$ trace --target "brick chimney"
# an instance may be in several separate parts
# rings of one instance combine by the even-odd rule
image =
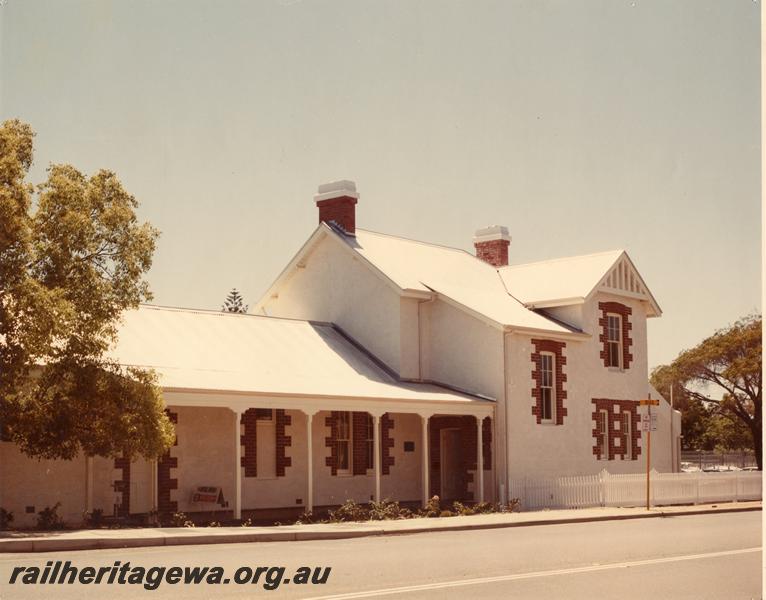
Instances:
[[[476,256],[480,259],[496,267],[508,266],[508,250],[511,239],[509,235],[507,227],[495,225],[483,228],[476,231],[474,238],[474,244],[476,251]]]
[[[359,196],[356,190],[356,185],[353,181],[341,180],[320,185],[314,199],[319,210],[319,222],[333,223],[338,226],[349,235],[355,236],[355,209]]]

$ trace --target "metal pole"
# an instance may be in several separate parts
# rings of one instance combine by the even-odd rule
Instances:
[[[647,436],[647,450],[646,473],[646,509],[650,511],[650,476],[651,454],[651,404],[647,404],[648,423]],[[651,394],[649,394],[647,398],[651,399]]]
[[[673,427],[674,415],[673,385],[671,382],[670,391],[670,405],[671,409],[670,416],[670,443],[671,467],[671,472],[676,472],[676,468],[677,462],[675,459],[675,448]]]

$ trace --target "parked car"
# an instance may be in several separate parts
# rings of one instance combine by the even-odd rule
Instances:
[[[738,471],[742,470],[738,467],[729,465],[713,465],[702,468],[703,472],[729,472]]]

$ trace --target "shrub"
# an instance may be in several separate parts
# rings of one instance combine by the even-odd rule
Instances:
[[[411,518],[413,513],[408,509],[401,507],[398,502],[385,499],[380,502],[371,501],[368,506],[369,520],[397,520]]]
[[[196,525],[189,519],[185,513],[181,512],[177,512],[172,515],[171,521],[171,525],[175,527],[181,527],[192,528]]]
[[[62,518],[57,512],[59,507],[61,506],[61,502],[57,502],[53,507],[46,507],[41,511],[38,512],[37,525],[37,529],[42,530],[57,530],[64,529],[65,525]]]
[[[476,510],[475,507],[467,506],[456,500],[453,504],[452,511],[457,515],[466,516],[476,514]]]
[[[348,500],[337,509],[328,513],[328,522],[334,523],[341,522],[347,522],[364,521],[369,520],[369,511],[364,507],[352,500]]]
[[[86,525],[93,528],[100,528],[103,524],[103,509],[95,509],[89,513],[86,513],[85,518]]]
[[[438,517],[442,511],[440,504],[440,499],[438,495],[436,495],[431,498],[428,501],[425,508],[418,511],[418,516],[426,517],[431,518]]]
[[[298,518],[295,523],[296,525],[301,524],[311,524],[316,523],[312,512],[308,511],[301,514]]]
[[[499,505],[487,502],[483,502],[476,504],[473,508],[474,514],[488,514],[492,513],[499,512]]]
[[[241,527],[251,527],[252,525],[252,521],[250,517],[249,517],[241,522]]]
[[[0,530],[5,530],[9,528],[10,524],[14,520],[13,511],[8,511],[4,508],[0,508]]]
[[[221,523],[219,521],[213,520],[208,523],[207,527],[221,527]]]
[[[445,510],[447,509],[440,511],[439,517],[450,517],[454,516],[454,512],[453,514],[450,510]]]

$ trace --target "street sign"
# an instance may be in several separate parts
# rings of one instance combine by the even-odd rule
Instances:
[[[657,431],[657,414],[643,414],[641,421],[641,431]]]
[[[640,406],[658,406],[660,403],[658,399],[640,399],[639,402]]]

